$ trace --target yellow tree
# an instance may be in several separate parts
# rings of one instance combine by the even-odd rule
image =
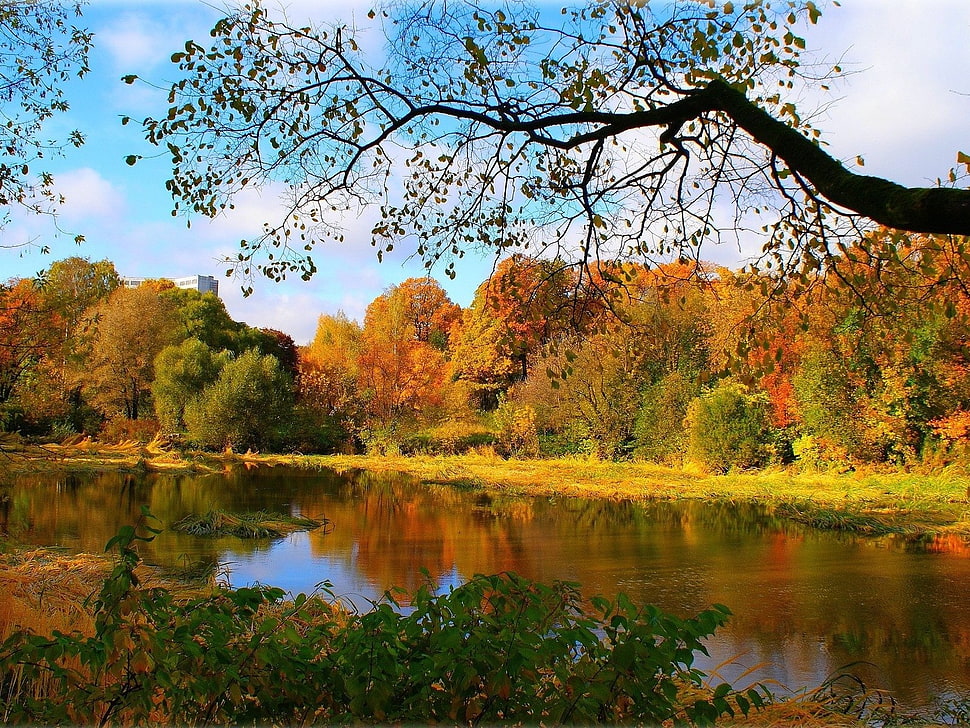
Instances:
[[[346,441],[358,428],[363,418],[363,409],[357,380],[362,331],[358,323],[350,319],[341,311],[334,315],[323,314],[319,318],[315,336],[310,345],[299,350],[297,374],[297,404],[307,415],[309,421],[321,428],[331,425],[339,429],[339,438]]]
[[[144,408],[154,376],[154,360],[166,346],[175,343],[178,335],[178,318],[176,309],[170,298],[163,297],[154,286],[141,286],[134,289],[119,288],[105,301],[88,310],[82,320],[84,346],[75,369],[75,377],[86,399],[107,416],[121,413],[130,420],[151,411]]]

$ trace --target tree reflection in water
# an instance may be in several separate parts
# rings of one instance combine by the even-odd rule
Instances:
[[[476,573],[514,571],[533,579],[578,581],[588,594],[626,592],[635,600],[687,615],[715,603],[726,603],[735,614],[728,627],[711,643],[711,666],[737,654],[739,665],[723,669],[730,682],[748,666],[765,663],[757,678],[773,678],[793,688],[816,685],[843,665],[864,660],[870,686],[889,688],[905,703],[918,706],[945,692],[970,691],[970,606],[964,596],[970,581],[970,553],[962,539],[935,538],[922,543],[895,537],[873,539],[813,531],[775,517],[767,506],[732,502],[621,502],[556,498],[522,498],[420,483],[407,476],[382,473],[239,468],[217,475],[128,475],[113,473],[64,476],[25,476],[0,492],[0,528],[21,541],[98,553],[121,525],[134,522],[144,503],[166,526],[192,512],[264,510],[331,519],[332,533],[310,532],[275,541],[193,537],[166,530],[141,550],[146,561],[170,568],[202,564],[213,571],[228,568],[233,585],[256,581],[308,592],[325,579],[362,606],[394,584],[411,590],[424,581],[423,569],[444,588]]]

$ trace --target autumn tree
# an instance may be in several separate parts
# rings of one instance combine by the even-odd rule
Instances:
[[[314,338],[309,345],[300,351],[297,382],[297,403],[305,412],[305,419],[316,427],[317,448],[324,444],[334,449],[350,442],[363,423],[364,417],[364,403],[358,388],[358,358],[360,354],[362,331],[358,323],[350,319],[341,311],[334,315],[320,315]]]
[[[428,286],[412,284],[392,287],[373,301],[366,310],[358,362],[358,388],[365,398],[367,411],[381,427],[391,426],[398,422],[413,418],[419,413],[441,404],[450,373],[443,352],[432,344],[435,321],[446,321],[453,316],[454,304],[444,295],[428,296]]]
[[[170,151],[173,170],[169,185],[177,209],[213,217],[226,208],[241,189],[273,182],[288,185],[288,215],[267,225],[265,235],[245,242],[239,257],[241,269],[277,278],[294,271],[307,278],[314,273],[313,244],[345,236],[341,218],[369,203],[382,214],[371,233],[380,253],[409,236],[429,264],[473,249],[549,251],[587,268],[595,259],[699,260],[702,247],[722,240],[736,244],[742,230],[763,228],[764,257],[779,280],[808,277],[838,262],[839,243],[853,242],[874,222],[894,229],[960,235],[970,234],[970,191],[946,186],[911,188],[856,171],[829,153],[800,102],[806,88],[820,89],[842,73],[840,67],[822,67],[807,49],[799,28],[817,21],[821,12],[813,0],[784,0],[774,3],[591,2],[555,17],[524,5],[496,7],[462,3],[405,4],[371,15],[390,40],[382,57],[356,40],[354,28],[291,24],[256,1],[217,22],[206,45],[189,40],[172,58],[181,76],[171,87],[168,111],[143,122],[148,140]],[[728,199],[734,210],[719,214]]]
[[[144,404],[154,377],[154,361],[158,354],[178,338],[177,313],[171,301],[148,285],[132,289],[118,288],[105,300],[87,311],[81,323],[84,344],[76,363],[75,377],[87,399],[109,417],[118,413],[129,419],[137,419],[145,414]]]
[[[344,312],[339,311],[334,315],[323,314],[319,316],[314,338],[306,349],[305,358],[311,359],[318,363],[332,366],[356,375],[357,360],[360,350],[362,330],[357,322],[347,317]]]
[[[52,175],[38,166],[67,147],[83,145],[82,133],[74,129],[58,139],[48,122],[68,109],[63,86],[70,78],[84,76],[88,70],[88,56],[93,36],[89,31],[74,26],[70,20],[81,15],[81,3],[63,3],[56,0],[9,0],[0,5],[0,112],[4,120],[0,127],[0,148],[4,153],[0,168],[0,205],[4,209],[0,223],[8,222],[11,207],[18,206],[31,213],[50,213],[60,201],[54,190]]]
[[[9,400],[28,371],[44,357],[56,351],[60,319],[45,307],[42,295],[35,282],[29,279],[20,279],[0,286],[0,406]]]
[[[106,298],[121,285],[120,278],[113,263],[107,259],[93,262],[86,258],[72,256],[52,263],[40,276],[41,287],[45,305],[56,313],[62,323],[61,339],[69,347],[69,340],[77,328],[85,311]]]
[[[905,278],[895,271],[893,286],[901,295],[887,306],[889,312],[867,308],[856,287],[874,288],[883,284],[857,259],[844,266],[842,276],[830,276],[809,315],[812,325],[799,334],[803,357],[793,378],[796,405],[803,421],[802,431],[813,439],[816,456],[831,459],[847,456],[857,460],[881,460],[912,461],[934,442],[934,424],[967,407],[966,365],[969,355],[966,312],[970,311],[970,296],[961,284],[937,280],[936,273],[915,266]],[[899,248],[899,255],[906,256],[906,249]]]
[[[639,402],[640,370],[635,341],[623,327],[615,326],[610,330],[582,338],[569,337],[556,342],[556,347],[539,359],[535,372],[523,382],[516,384],[513,391],[515,401],[533,408],[537,414],[536,424],[541,430],[559,431],[573,447],[604,457],[619,457],[628,451]]]
[[[484,407],[494,406],[497,394],[506,390],[514,380],[527,378],[532,362],[541,346],[560,334],[581,328],[587,311],[575,294],[575,279],[570,270],[560,261],[552,261],[521,255],[513,255],[499,262],[489,279],[479,286],[470,308],[464,311],[453,342],[453,361],[457,377],[474,384]]]
[[[446,292],[436,280],[430,277],[408,278],[396,287],[394,294],[401,297],[405,317],[414,331],[414,336],[418,341],[425,342],[442,351],[448,347],[451,329],[460,316],[461,312],[460,307],[453,303]]]
[[[695,265],[667,265],[654,268],[628,264],[601,268],[587,286],[593,285],[599,293],[589,300],[597,304],[589,310],[588,332],[559,338],[547,349],[525,382],[515,386],[516,397],[536,408],[539,423],[567,434],[571,443],[611,457],[633,450],[636,432],[657,434],[664,428],[683,430],[684,407],[678,417],[665,390],[654,385],[675,372],[692,384],[696,396],[699,378],[708,371],[707,339],[709,335],[706,290],[710,285],[705,272]],[[662,398],[668,406],[659,411],[651,398]]]

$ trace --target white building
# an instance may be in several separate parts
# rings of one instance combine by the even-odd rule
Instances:
[[[194,275],[180,278],[163,278],[173,282],[176,287],[182,289],[193,289],[203,293],[211,292],[217,296],[219,295],[219,282],[215,277],[203,275]],[[161,278],[154,278],[121,276],[121,283],[127,288],[135,288],[149,280],[158,280]]]

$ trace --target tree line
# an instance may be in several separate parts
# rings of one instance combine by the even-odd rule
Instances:
[[[36,279],[15,279],[0,287],[0,428],[29,435],[63,437],[75,434],[98,436],[113,440],[153,438],[158,432],[179,433],[190,421],[200,446],[221,446],[232,442],[227,432],[211,433],[212,424],[244,430],[249,440],[242,444],[260,446],[268,422],[285,408],[296,369],[296,348],[290,336],[272,329],[257,329],[231,319],[222,301],[215,294],[179,289],[168,279],[149,281],[136,288],[124,288],[112,262],[71,257],[54,263]],[[254,396],[248,401],[234,400],[231,388],[243,380]],[[240,420],[252,408],[267,420],[257,428]],[[236,414],[227,418],[225,405],[235,405]]]
[[[42,437],[80,433],[114,439],[168,436],[201,447],[311,452],[456,453],[488,447],[507,457],[585,454],[614,459],[639,458],[675,465],[696,461],[715,471],[793,462],[817,464],[945,462],[964,454],[970,435],[970,385],[967,375],[970,296],[959,279],[942,279],[932,264],[954,239],[880,232],[843,255],[840,264],[788,296],[767,274],[685,262],[649,267],[628,262],[578,270],[557,260],[513,255],[501,261],[464,310],[432,278],[412,278],[388,289],[369,304],[362,324],[340,313],[321,315],[313,342],[300,348],[283,332],[233,322],[219,298],[154,280],[133,289],[121,287],[112,263],[72,258],[55,263],[41,278],[11,281],[0,290],[0,421],[4,429]],[[906,261],[883,276],[874,249]]]

